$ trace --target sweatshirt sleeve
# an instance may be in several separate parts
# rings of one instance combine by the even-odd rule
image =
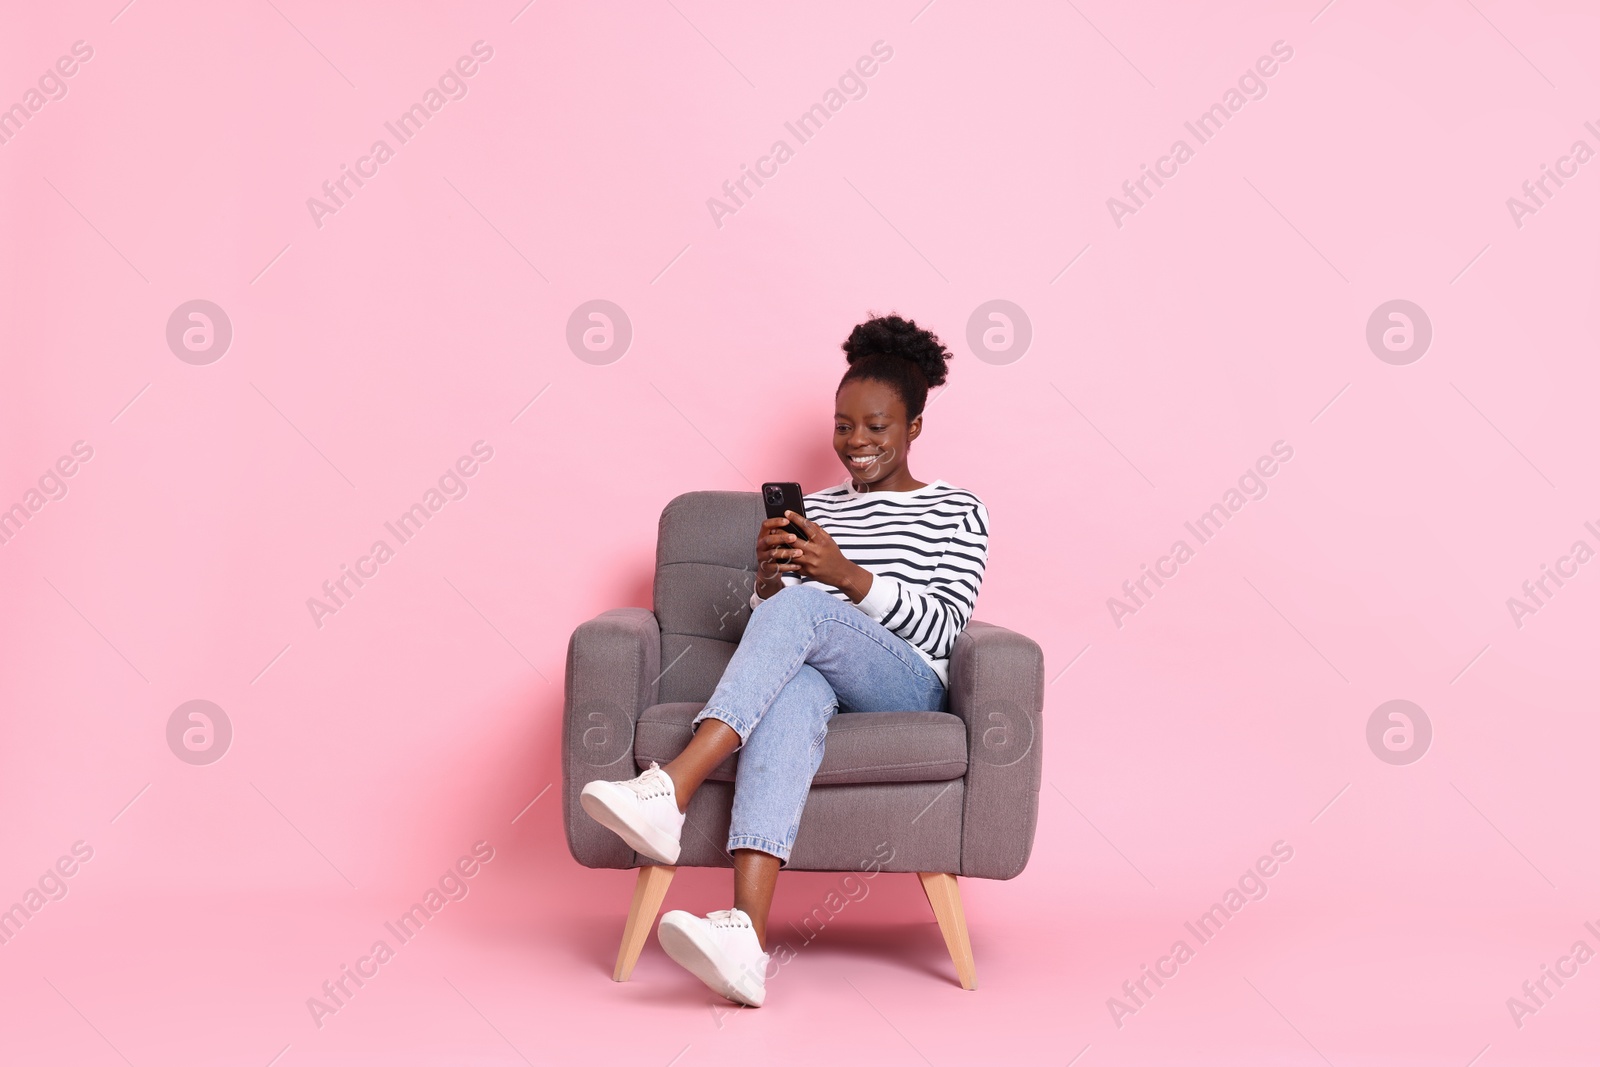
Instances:
[[[782,584],[788,586],[799,584],[800,579],[791,574],[786,573],[781,578]],[[750,599],[750,605],[752,610],[760,604],[764,602],[764,598],[760,597],[758,590],[754,590]]]
[[[972,615],[986,568],[988,541],[988,511],[980,501],[969,511],[948,541],[930,582],[916,587],[889,575],[875,573],[872,585],[857,606],[871,618],[935,658],[947,658]]]

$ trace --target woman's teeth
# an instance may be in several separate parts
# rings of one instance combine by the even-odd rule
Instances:
[[[879,459],[879,455],[871,455],[869,456],[853,456],[849,457],[849,462],[854,466],[864,468],[871,465]]]

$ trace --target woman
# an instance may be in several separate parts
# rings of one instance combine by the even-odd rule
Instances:
[[[626,782],[591,781],[580,794],[584,811],[621,836],[634,850],[663,864],[676,864],[685,811],[695,790],[730,753],[740,749],[728,843],[735,872],[734,907],[701,917],[675,910],[662,917],[658,932],[664,950],[718,993],[738,1003],[759,1007],[764,1000],[768,963],[766,924],[778,871],[787,866],[811,783],[823,756],[828,722],[836,711],[945,710],[949,654],[973,611],[987,561],[988,514],[978,496],[940,480],[924,484],[908,470],[909,445],[920,436],[928,389],[944,383],[949,352],[934,334],[892,314],[859,324],[843,345],[849,365],[837,390],[833,445],[850,476],[843,484],[805,496],[809,520],[792,513],[762,522],[756,543],[757,581],[746,631],[710,699],[694,720],[695,734],[681,755]],[[792,520],[810,539],[784,532]]]

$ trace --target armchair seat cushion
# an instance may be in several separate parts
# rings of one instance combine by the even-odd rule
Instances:
[[[964,721],[953,713],[920,711],[846,712],[835,715],[829,724],[824,758],[812,783],[817,786],[876,783],[946,781],[962,778],[967,770],[967,728]],[[637,768],[644,770],[654,761],[664,765],[685,750],[692,736],[691,722],[705,702],[677,702],[651,705],[640,716],[635,729],[634,750]],[[710,780],[734,782],[739,753],[735,751],[709,775]]]

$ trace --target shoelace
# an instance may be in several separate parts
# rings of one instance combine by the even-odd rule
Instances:
[[[711,912],[707,914],[707,919],[713,927],[753,929],[752,923],[746,914],[736,909],[725,909]]]
[[[670,796],[674,791],[669,777],[659,766],[658,762],[652,761],[648,770],[634,779],[621,783],[634,791],[642,801],[661,796]]]

